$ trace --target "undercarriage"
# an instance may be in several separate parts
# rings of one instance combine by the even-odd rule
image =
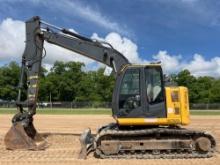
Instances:
[[[82,134],[84,137],[84,142],[81,136],[81,145],[87,148],[86,153],[83,157],[81,153],[81,158],[85,158],[85,155],[94,150],[95,157],[105,159],[105,158],[120,159],[136,158],[137,159],[158,159],[163,158],[170,159],[203,158],[207,158],[212,157],[215,150],[216,143],[213,136],[205,132],[200,131],[188,130],[184,128],[176,127],[160,127],[140,128],[128,127],[126,128],[118,127],[117,124],[110,124],[106,126],[101,128],[100,128],[95,137],[92,137],[91,132],[87,130],[87,135],[85,136],[86,133]]]

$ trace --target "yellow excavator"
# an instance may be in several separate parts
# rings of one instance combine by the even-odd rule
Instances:
[[[45,56],[44,41],[59,46],[87,57],[111,67],[116,80],[112,98],[112,115],[116,122],[101,127],[97,132],[95,136],[91,134],[91,129],[85,130],[80,137],[80,141],[82,146],[79,157],[85,159],[90,152],[93,152],[95,157],[100,158],[114,158],[118,159],[123,158],[141,158],[145,159],[166,158],[205,158],[213,156],[216,146],[216,142],[213,136],[206,132],[186,129],[179,126],[186,125],[190,123],[188,95],[188,91],[186,87],[176,86],[165,86],[164,78],[161,65],[157,63],[153,63],[145,65],[134,65],[122,54],[113,48],[113,46],[106,42],[91,39],[80,35],[66,29],[55,26],[43,21],[37,16],[26,21],[26,46],[22,58],[22,62],[17,103],[18,113],[13,117],[12,121],[13,125],[6,135],[5,140],[6,148],[11,150],[20,149],[39,150],[47,148],[47,144],[36,130],[33,124],[33,117],[36,113],[36,103],[38,95],[39,80],[41,64],[43,57]],[[26,91],[27,95],[26,100],[21,100],[21,94]]]

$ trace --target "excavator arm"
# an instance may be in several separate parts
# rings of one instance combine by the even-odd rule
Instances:
[[[39,80],[40,73],[42,60],[46,54],[46,50],[44,48],[44,41],[58,46],[80,54],[94,60],[104,64],[112,68],[115,74],[119,74],[118,73],[124,65],[129,64],[129,62],[126,57],[116,50],[108,43],[100,41],[90,39],[73,32],[66,29],[60,28],[42,21],[41,21],[39,17],[34,17],[27,21],[26,22],[26,44],[24,52],[22,58],[22,62],[17,103],[18,113],[13,117],[12,121],[13,125],[10,131],[6,134],[5,140],[6,148],[10,149],[25,148],[32,149],[36,149],[36,146],[33,141],[32,145],[28,145],[27,141],[35,140],[36,138],[41,139],[38,134],[33,124],[33,116],[36,112],[36,104],[38,96]],[[23,136],[26,132],[25,140],[26,142],[15,143],[13,142],[18,141],[19,133]],[[22,96],[23,91],[27,91],[27,99],[23,102],[21,94]],[[27,110],[24,110],[23,107],[27,107]]]
[[[29,113],[30,115],[34,115],[35,113],[37,97],[38,97],[38,85],[39,79],[42,60],[45,55],[44,52],[44,41],[48,41],[47,42],[80,54],[87,57],[113,68],[114,73],[117,74],[118,71],[120,71],[121,67],[129,63],[127,59],[119,52],[112,47],[109,43],[93,40],[90,39],[65,29],[59,28],[49,24],[41,21],[39,17],[34,17],[26,22],[26,45],[25,50],[22,57],[22,65],[20,81],[19,87],[18,104],[20,108],[22,104],[27,104]],[[21,90],[23,89],[24,85],[28,85],[27,94],[27,101],[24,103],[21,102]],[[26,79],[26,82],[23,81]]]

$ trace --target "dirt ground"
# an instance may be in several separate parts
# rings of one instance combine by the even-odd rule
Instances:
[[[220,164],[220,153],[217,152],[213,158],[203,159],[177,159],[172,160],[168,159],[162,160],[163,159],[155,160],[138,160],[134,159],[126,160],[112,160],[110,159],[106,160],[96,159],[90,154],[88,160],[81,160],[77,159],[78,153],[80,148],[80,144],[78,139],[81,132],[88,127],[91,128],[93,133],[95,133],[97,128],[102,125],[106,124],[113,121],[112,116],[104,115],[35,115],[35,125],[40,133],[51,133],[47,138],[50,147],[43,151],[9,151],[5,149],[3,141],[4,136],[8,129],[10,128],[12,115],[0,115],[0,165],[6,164],[11,165],[19,164],[23,165],[28,164],[28,165],[41,164],[49,165],[50,164],[70,164],[74,165],[85,164],[97,164],[114,165],[121,164],[132,165],[139,164],[160,165],[164,164],[177,165],[182,165],[195,164],[202,165],[204,164],[209,165],[211,164],[216,165]],[[217,140],[217,144],[220,140],[220,116],[193,116],[191,125],[187,127],[200,130],[206,130],[210,132],[215,136]],[[216,145],[218,150],[220,151],[220,145]]]

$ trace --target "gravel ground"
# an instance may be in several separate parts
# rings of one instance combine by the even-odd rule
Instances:
[[[78,139],[81,132],[88,127],[91,128],[93,133],[95,133],[97,128],[110,122],[114,121],[111,116],[107,115],[35,115],[35,126],[40,133],[49,133],[47,140],[49,144],[49,148],[44,151],[9,151],[5,149],[3,141],[4,136],[7,131],[11,125],[10,120],[11,122],[12,115],[0,115],[0,165],[8,164],[9,165],[21,164],[22,165],[42,164],[46,165],[53,164],[70,164],[74,165],[85,164],[96,164],[115,165],[119,164],[134,165],[144,164],[155,165],[161,165],[165,164],[176,165],[182,165],[195,164],[202,165],[204,164],[209,165],[211,164],[216,165],[220,164],[220,155],[218,152],[213,158],[203,159],[175,159],[171,160],[167,159],[151,160],[138,160],[134,159],[124,160],[112,160],[110,159],[106,160],[96,159],[90,154],[87,160],[81,160],[77,159],[78,153],[80,148],[80,144]],[[193,116],[191,125],[186,127],[201,130],[206,130],[212,133],[216,137],[218,147],[217,148],[220,152],[220,146],[218,143],[220,140],[220,116]]]

